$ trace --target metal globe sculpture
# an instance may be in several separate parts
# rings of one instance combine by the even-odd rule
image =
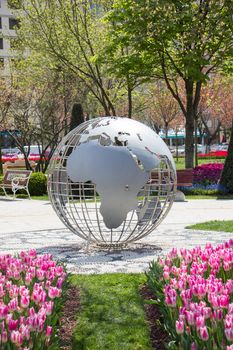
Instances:
[[[176,173],[173,158],[167,146],[157,134],[149,127],[131,119],[119,117],[104,117],[90,120],[82,124],[66,135],[56,149],[50,164],[48,179],[48,190],[50,199],[54,209],[59,217],[67,227],[77,235],[87,241],[105,245],[117,245],[135,241],[149,234],[164,218],[172,205],[176,189]]]

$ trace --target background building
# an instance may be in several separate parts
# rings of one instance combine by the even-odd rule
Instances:
[[[9,0],[0,0],[0,59],[1,75],[10,75],[10,60],[14,59],[15,56],[13,50],[14,42],[17,38],[16,34],[15,29],[19,24],[19,22],[16,17],[17,17],[18,6],[15,5],[13,1]]]

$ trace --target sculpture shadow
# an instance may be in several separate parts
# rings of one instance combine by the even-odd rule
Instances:
[[[111,248],[103,247],[99,247],[95,245],[90,245],[88,251],[86,248],[86,244],[84,243],[75,244],[71,244],[48,246],[36,249],[38,254],[52,254],[54,259],[69,265],[69,264],[77,266],[77,267],[85,265],[93,265],[93,269],[95,270],[95,265],[100,267],[109,263],[114,264],[120,262],[129,262],[136,263],[143,258],[148,258],[154,259],[161,253],[162,249],[156,245],[151,244],[139,243],[132,243],[124,247]]]

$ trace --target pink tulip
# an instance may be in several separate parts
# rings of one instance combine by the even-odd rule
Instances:
[[[8,303],[8,307],[11,312],[13,311],[17,311],[18,309],[18,298],[15,298],[9,301],[11,302]]]
[[[212,313],[211,308],[209,307],[203,307],[202,311],[203,309],[203,315],[205,319],[207,319],[211,317]]]
[[[230,303],[228,307],[228,312],[229,314],[233,314],[233,303]]]
[[[46,341],[44,337],[40,346],[44,348],[48,346],[49,339],[52,333],[52,328],[48,323],[48,316],[52,315],[56,302],[50,300],[61,296],[62,288],[66,275],[62,266],[57,266],[56,262],[52,260],[52,256],[48,254],[41,256],[37,256],[35,250],[32,250],[27,253],[22,251],[18,259],[9,255],[0,256],[0,344],[9,344],[10,348],[14,344],[18,350],[28,350],[33,347],[36,343],[36,334],[45,330]],[[30,307],[31,300],[36,303],[35,308]],[[174,286],[178,284],[174,278]],[[172,291],[169,296],[173,297]],[[35,344],[32,337],[35,337]],[[34,282],[37,277],[37,283]],[[31,287],[27,289],[26,285]],[[6,306],[4,302],[8,302]]]
[[[58,289],[62,289],[63,284],[64,282],[64,278],[63,277],[59,277],[57,281],[56,286]]]
[[[45,302],[45,304],[44,304],[46,309],[46,313],[47,315],[51,315],[53,310],[54,304],[54,302],[52,301],[48,301],[50,302]]]
[[[30,329],[28,325],[26,325],[22,324],[19,329],[19,330],[21,333],[24,339],[25,339],[29,340],[30,338]]]
[[[20,306],[23,308],[28,308],[30,303],[30,296],[28,295],[22,295],[20,301]]]
[[[207,341],[209,338],[209,336],[208,331],[206,326],[202,327],[201,327],[199,331],[200,335],[200,337],[203,341]]]
[[[163,276],[164,280],[168,280],[170,276],[169,272],[165,271],[164,273],[163,271]]]
[[[47,326],[46,329],[45,333],[45,337],[50,338],[52,334],[52,327],[51,326]]]
[[[225,308],[227,308],[229,304],[229,296],[227,295],[220,295],[219,297],[219,301],[220,307]]]
[[[11,333],[11,341],[18,346],[21,346],[23,342],[23,338],[22,334],[18,331],[13,330]]]
[[[184,322],[181,320],[177,321],[176,322],[176,330],[177,334],[183,334],[184,332]]]
[[[48,291],[48,294],[49,298],[53,299],[57,297],[60,297],[61,293],[61,290],[56,287],[50,287]]]
[[[0,284],[0,298],[3,298],[4,297],[6,293],[4,289],[4,285],[2,284]]]
[[[8,306],[7,306],[3,304],[1,305],[0,306],[0,320],[5,319],[8,313]]]
[[[16,270],[15,272],[14,270],[13,277],[15,280],[20,280],[21,276],[19,271]]]
[[[25,277],[25,282],[26,286],[29,286],[31,284],[33,277],[32,273],[30,273],[28,272]]]
[[[195,320],[194,313],[191,311],[187,311],[186,316],[187,321],[190,326],[195,324]]]
[[[64,272],[63,266],[57,266],[56,269],[56,274],[57,276],[61,276]]]
[[[10,319],[8,325],[9,330],[12,331],[17,329],[19,321],[17,320]]]
[[[28,253],[29,256],[33,258],[37,257],[36,256],[36,250],[34,249],[30,249]]]
[[[184,259],[187,253],[187,250],[185,248],[181,248],[180,251],[180,253],[183,259]]]
[[[8,339],[7,331],[3,331],[2,334],[2,342],[3,344],[7,343]]]
[[[232,323],[232,328],[225,328],[224,332],[225,332],[226,337],[228,340],[229,341],[233,341],[233,325]]]
[[[198,316],[200,317],[197,317],[195,322],[196,324],[196,328],[199,329],[204,328],[205,324],[205,320],[203,316]]]
[[[45,271],[44,271],[41,269],[37,269],[36,272],[36,276],[39,281],[43,281],[45,277]]]

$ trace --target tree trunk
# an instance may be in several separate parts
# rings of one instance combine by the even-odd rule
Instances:
[[[3,174],[3,168],[2,157],[1,144],[0,146],[0,174]]]
[[[197,122],[198,118],[199,117],[195,116],[194,121],[194,146],[195,144],[194,148],[195,162],[195,167],[199,166],[198,165],[198,145],[197,147],[198,142],[197,129]]]
[[[164,125],[165,129],[165,142],[169,147],[168,136],[168,124],[166,121]]]
[[[230,193],[233,193],[233,175],[232,177],[233,171],[233,119],[232,121],[231,134],[230,141],[228,149],[228,154],[226,158],[220,181],[220,184],[230,191]]]
[[[191,80],[186,80],[185,84],[186,92],[186,100],[187,98],[186,105],[186,118],[185,131],[186,135],[185,140],[185,168],[193,168],[194,152],[194,140],[193,136],[194,130],[194,116],[193,93],[193,81]]]
[[[27,170],[32,170],[33,172],[33,167],[32,169],[29,159],[28,161],[28,157],[25,157],[25,166]]]
[[[131,91],[130,87],[128,87],[128,118],[132,118],[132,89]]]
[[[2,137],[0,134],[0,174],[3,174],[3,170],[2,155]]]
[[[83,106],[79,103],[74,103],[72,108],[71,119],[69,127],[69,131],[73,130],[74,129],[82,123],[84,122],[84,115],[82,107]]]
[[[194,120],[190,118],[189,120],[186,119],[185,131],[186,135],[185,140],[185,168],[193,168],[194,149],[193,140],[194,124]]]

